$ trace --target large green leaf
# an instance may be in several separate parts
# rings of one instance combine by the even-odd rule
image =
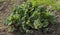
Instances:
[[[42,28],[43,24],[41,23],[39,19],[38,19],[34,21],[34,25],[35,29],[39,29]]]

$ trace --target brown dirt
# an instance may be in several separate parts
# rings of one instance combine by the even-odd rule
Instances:
[[[12,10],[12,8],[14,4],[17,5],[21,4],[23,1],[24,0],[18,0],[13,2],[10,0],[5,0],[5,1],[0,3],[0,35],[29,35],[27,34],[25,34],[18,32],[11,33],[7,32],[7,27],[3,25],[3,23],[4,19],[8,17],[10,14]],[[58,15],[57,20],[58,22],[56,26],[51,28],[54,28],[55,32],[54,30],[53,34],[43,34],[40,32],[35,31],[34,34],[29,34],[31,35],[60,35],[60,12],[56,12],[55,14],[56,14],[57,17]]]

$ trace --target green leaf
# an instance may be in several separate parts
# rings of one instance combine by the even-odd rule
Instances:
[[[10,32],[12,32],[16,29],[14,27],[10,27],[8,30]]]
[[[34,21],[34,25],[35,29],[39,29],[42,28],[43,24],[38,20],[40,19],[38,19]]]
[[[44,21],[43,23],[43,27],[47,27],[49,24],[49,22],[48,21]]]
[[[11,21],[10,22],[7,18],[4,22],[5,23],[3,24],[7,26]]]

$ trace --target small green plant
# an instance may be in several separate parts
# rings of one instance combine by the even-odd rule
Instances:
[[[6,25],[10,26],[10,30],[9,31],[13,32],[15,30],[20,30],[21,32],[25,32],[26,33],[31,32],[32,29],[39,30],[43,28],[48,28],[48,25],[51,24],[53,25],[56,24],[56,18],[54,14],[52,13],[54,12],[48,11],[47,10],[47,6],[42,4],[43,5],[35,4],[31,3],[33,2],[27,2],[23,4],[22,4],[19,6],[15,6],[13,10],[13,14],[12,12],[11,15],[4,21],[4,25]]]

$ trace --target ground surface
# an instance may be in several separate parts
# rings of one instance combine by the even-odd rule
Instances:
[[[11,33],[7,32],[7,27],[3,25],[3,20],[4,22],[5,18],[7,18],[12,11],[12,8],[14,4],[17,5],[21,4],[23,1],[23,0],[12,1],[10,0],[6,0],[2,2],[0,2],[0,35],[24,35],[21,33],[17,32]],[[39,32],[35,31],[34,34],[31,35],[60,35],[60,12],[57,12],[55,13],[58,17],[57,16],[58,20],[57,18],[58,23],[55,27],[51,27],[54,28],[55,32],[54,30],[53,34],[41,34],[41,32]],[[25,35],[26,35],[26,34],[25,33]]]

